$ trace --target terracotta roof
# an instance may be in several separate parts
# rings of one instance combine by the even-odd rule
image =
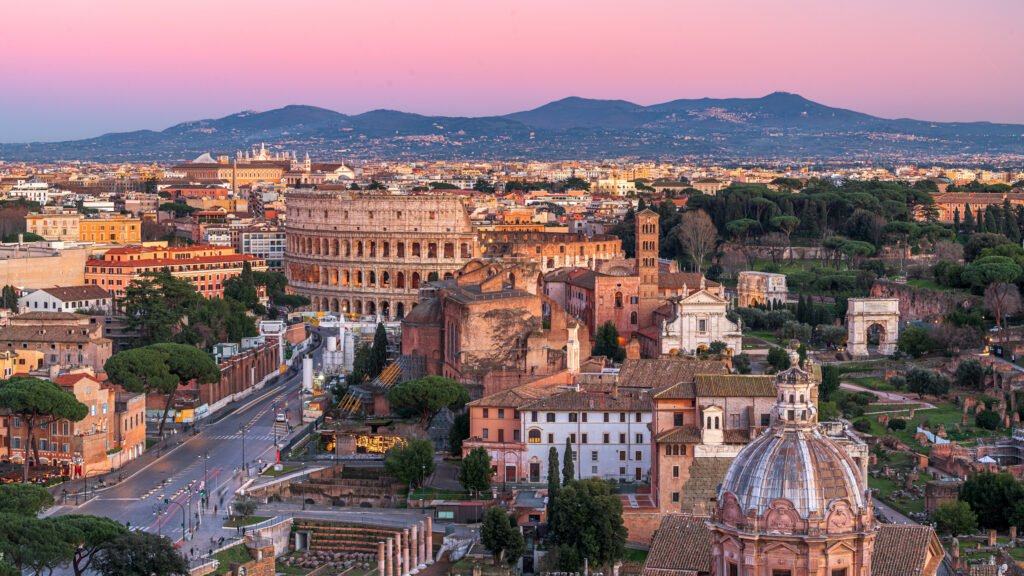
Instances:
[[[45,288],[40,290],[62,301],[93,300],[110,298],[110,294],[104,289],[98,286],[92,285],[85,285],[81,286],[76,286]]]
[[[692,399],[696,398],[695,388],[693,382],[679,382],[677,383],[668,385],[654,391],[653,397],[659,399]]]
[[[936,537],[933,529],[928,526],[916,525],[879,524],[871,565],[871,576],[923,576],[928,559],[929,541]]]
[[[721,360],[698,360],[687,358],[661,358],[657,359],[627,359],[623,364],[619,374],[619,387],[640,388],[657,388],[682,382],[692,382],[697,374],[728,374],[729,370],[725,362]]]
[[[656,437],[655,441],[659,443],[675,443],[696,444],[701,443],[702,439],[701,433],[698,427],[694,426],[681,426],[667,431]]]
[[[776,397],[777,391],[773,376],[767,375],[706,374],[697,374],[694,381],[695,393],[698,397]]]
[[[651,410],[651,400],[648,394],[634,391],[630,392],[622,391],[617,395],[595,394],[582,391],[566,390],[561,393],[550,396],[529,404],[523,408],[534,410],[561,411],[631,411],[635,412]]]
[[[658,284],[659,288],[664,288],[681,289],[684,285],[690,290],[699,290],[703,274],[692,272],[676,272],[674,273],[660,273],[658,277]],[[704,279],[705,287],[712,288],[720,286],[720,284],[710,280]]]
[[[519,386],[490,395],[468,403],[467,406],[491,407],[502,407],[521,408],[529,403],[543,398],[557,391],[557,387],[543,387],[527,384]]]
[[[711,552],[712,544],[711,533],[705,525],[709,517],[687,514],[666,514],[654,535],[651,547],[642,571],[644,576],[686,576],[694,574],[710,574],[712,561]]]
[[[13,342],[17,344],[31,342],[51,343],[55,342],[64,343],[77,343],[81,344],[106,340],[99,337],[93,337],[92,330],[88,330],[83,334],[83,329],[79,327],[69,327],[65,325],[49,326],[31,325],[33,326],[10,325],[0,329],[0,342]]]
[[[67,321],[72,320],[76,321],[84,319],[83,315],[67,312],[53,312],[38,311],[34,312],[28,312],[12,317],[12,320],[19,321],[23,320],[38,321],[53,321],[58,320]]]
[[[688,513],[703,514],[711,512],[717,497],[718,487],[722,482],[733,460],[732,458],[701,457],[693,459],[689,471],[690,477],[682,488],[681,505],[681,510]]]

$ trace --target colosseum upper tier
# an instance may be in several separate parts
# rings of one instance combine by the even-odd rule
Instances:
[[[447,196],[396,196],[374,192],[297,190],[286,195],[286,224],[287,246],[285,265],[289,285],[296,293],[310,298],[314,310],[381,316],[390,319],[402,318],[417,303],[420,284],[433,279],[451,278],[466,262],[478,255],[477,239],[465,207],[459,198]]]

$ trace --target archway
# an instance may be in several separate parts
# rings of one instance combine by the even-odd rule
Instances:
[[[404,303],[400,302],[396,306],[396,319],[400,320],[404,318],[405,312],[405,307]]]
[[[848,332],[848,351],[853,356],[866,356],[870,354],[869,345],[872,336],[877,337],[877,353],[884,355],[892,355],[896,350],[896,344],[899,334],[899,300],[895,298],[850,298],[848,302],[847,322]]]

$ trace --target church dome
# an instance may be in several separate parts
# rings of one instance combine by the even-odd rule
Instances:
[[[834,533],[869,529],[872,522],[871,504],[866,485],[855,462],[845,449],[821,431],[817,425],[816,384],[810,373],[795,366],[778,374],[775,381],[778,391],[771,428],[742,449],[731,464],[719,489],[718,516],[721,521],[734,526],[756,527],[769,532],[793,533],[821,529]]]

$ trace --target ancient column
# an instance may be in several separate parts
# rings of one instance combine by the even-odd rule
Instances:
[[[401,532],[396,532],[394,539],[394,572],[393,576],[403,576],[402,560],[401,543]]]
[[[378,544],[378,576],[385,576],[385,565],[386,561],[385,554],[385,548],[386,546],[384,541],[380,541]]]
[[[403,575],[411,573],[409,559],[410,561],[409,538],[409,529],[403,529],[402,533],[403,549],[403,556],[402,560],[403,568]]]
[[[414,574],[418,572],[419,563],[419,536],[417,527],[414,523],[410,530],[411,537],[410,552],[411,556],[410,563],[410,573]]]
[[[394,561],[393,538],[388,538],[386,542],[386,576],[394,576]]]
[[[434,563],[433,541],[432,516],[427,516],[426,523],[426,563],[429,565]]]
[[[419,531],[419,563],[418,567],[423,570],[426,566],[427,559],[426,544],[425,521],[421,520],[418,525]]]

